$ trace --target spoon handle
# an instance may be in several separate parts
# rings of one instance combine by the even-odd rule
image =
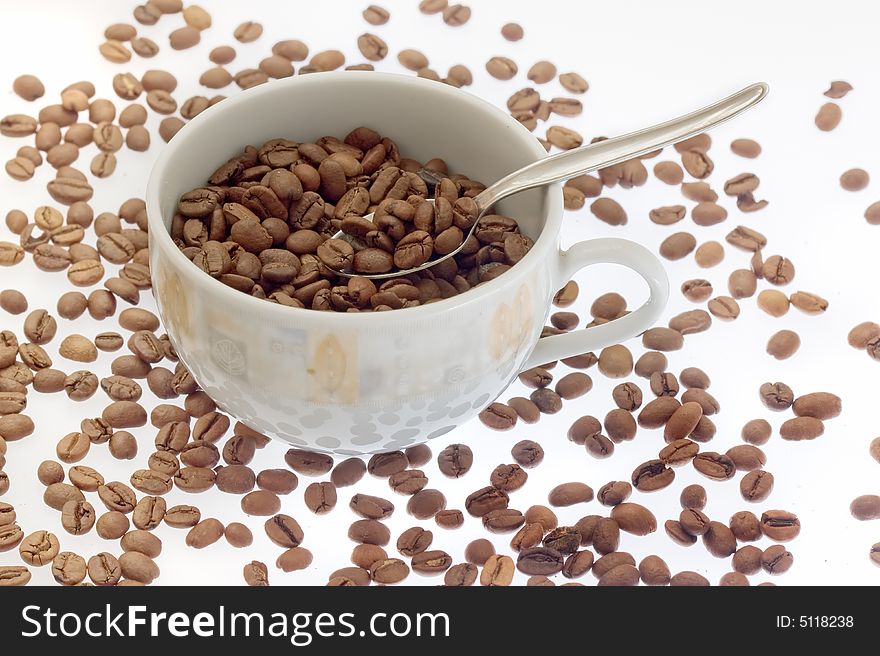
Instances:
[[[756,104],[765,97],[770,88],[764,83],[756,83],[704,108],[660,124],[541,159],[508,175],[483,191],[474,199],[481,212],[489,208],[501,199],[517,192],[565,180],[640,156],[662,147],[684,140],[730,119]]]

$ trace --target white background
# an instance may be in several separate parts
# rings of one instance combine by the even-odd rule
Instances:
[[[631,221],[615,229],[596,220],[586,209],[567,215],[563,242],[612,235],[635,239],[654,249],[667,234],[688,228],[702,241],[719,239],[740,222],[756,228],[770,239],[765,254],[779,253],[793,260],[798,274],[790,289],[816,292],[831,301],[826,315],[810,318],[794,310],[782,319],[771,319],[745,298],[739,320],[687,338],[685,350],[670,354],[670,371],[698,365],[711,375],[711,392],[721,401],[717,436],[707,448],[723,451],[736,444],[744,421],[765,416],[775,428],[785,418],[763,409],[756,393],[761,382],[782,380],[799,393],[827,390],[843,397],[844,415],[826,423],[825,435],[811,443],[785,443],[775,434],[764,449],[777,484],[769,502],[751,508],[739,498],[737,479],[721,485],[704,479],[689,467],[677,471],[676,483],[659,493],[633,495],[662,521],[679,516],[678,493],[687,482],[703,482],[709,491],[708,515],[724,522],[736,510],[790,509],[802,518],[802,535],[789,545],[796,565],[775,583],[873,584],[879,574],[866,557],[871,544],[880,540],[880,526],[851,519],[847,506],[855,495],[880,492],[876,464],[867,454],[868,443],[880,432],[876,419],[879,364],[846,345],[847,330],[860,321],[880,319],[876,289],[880,228],[864,222],[863,209],[880,197],[877,181],[860,193],[843,192],[837,181],[841,172],[856,165],[879,177],[878,155],[877,7],[865,1],[708,3],[704,1],[528,2],[471,2],[473,17],[464,28],[448,28],[439,17],[419,14],[416,0],[383,2],[393,15],[387,26],[369,27],[359,14],[367,2],[202,1],[215,19],[199,46],[182,53],[168,48],[167,34],[184,23],[179,15],[163,17],[155,27],[137,27],[162,47],[158,57],[117,66],[102,60],[97,50],[106,24],[131,20],[132,3],[114,0],[6,2],[0,30],[2,113],[35,113],[72,81],[90,79],[121,108],[109,84],[114,73],[164,67],[178,75],[177,103],[196,93],[213,94],[197,82],[212,47],[232,43],[239,53],[229,70],[255,66],[279,38],[301,38],[313,51],[340,47],[352,63],[362,61],[355,38],[369,30],[387,41],[391,55],[376,69],[402,72],[393,55],[407,46],[421,49],[442,76],[451,64],[466,63],[475,74],[471,91],[502,105],[510,94],[529,83],[524,74],[536,59],[551,59],[562,72],[574,69],[590,81],[582,117],[548,122],[570,126],[589,137],[630,131],[703,105],[756,80],[768,81],[773,93],[757,110],[713,132],[714,188],[745,170],[762,178],[756,197],[770,200],[768,209],[743,216],[723,193],[720,202],[731,212],[727,223],[704,229],[685,221],[673,227],[655,226],[646,218],[649,208],[686,202],[677,190],[651,178],[642,189],[607,191],[624,205]],[[585,481],[595,489],[611,480],[628,480],[634,466],[656,454],[663,441],[656,431],[640,431],[636,441],[619,446],[611,460],[596,461],[564,437],[568,426],[583,413],[602,417],[612,407],[610,382],[593,369],[594,391],[537,424],[495,434],[474,421],[432,444],[435,453],[453,440],[471,445],[476,455],[473,471],[459,481],[444,480],[433,462],[424,468],[454,508],[463,509],[464,496],[485,484],[494,465],[511,461],[509,449],[518,439],[533,438],[546,448],[545,464],[529,472],[529,484],[512,495],[511,506],[522,510],[545,501],[548,489],[560,481]],[[162,526],[161,583],[241,583],[241,565],[255,558],[268,563],[272,584],[323,584],[332,570],[349,564],[348,525],[355,517],[346,506],[354,488],[340,489],[337,509],[317,518],[302,506],[301,493],[310,480],[301,476],[300,488],[283,501],[283,511],[299,519],[315,559],[309,570],[286,575],[273,567],[279,550],[263,535],[261,518],[243,518],[237,499],[216,492],[191,498],[175,489],[168,496],[169,505],[190,501],[224,522],[245,521],[255,532],[254,546],[237,552],[222,541],[198,553],[183,545],[184,532]],[[54,455],[55,443],[85,416],[98,416],[106,400],[101,391],[85,404],[30,392],[28,412],[37,422],[36,434],[9,447],[7,470],[13,486],[3,500],[14,504],[26,534],[44,527],[58,534],[63,548],[88,557],[101,550],[119,553],[118,546],[89,535],[75,538],[63,532],[56,513],[43,506],[36,464]],[[120,151],[116,175],[95,184],[94,212],[116,211],[122,199],[143,194],[149,167],[162,145],[150,116],[153,145],[147,154]],[[710,557],[700,544],[687,549],[674,545],[661,530],[645,539],[624,535],[620,546],[637,557],[658,552],[675,571],[694,569],[716,583],[730,563]],[[64,276],[37,272],[28,262],[0,272],[0,287],[26,289],[33,308],[53,308],[68,284]],[[677,291],[683,279],[706,276],[724,294],[728,272],[748,265],[748,255],[728,247],[725,261],[713,270],[699,271],[691,258],[667,265],[673,293],[664,320],[692,306]],[[605,291],[621,291],[634,307],[645,294],[637,280],[611,267],[597,267],[579,277],[583,294],[575,309],[586,317],[591,300]],[[32,210],[48,200],[43,187],[53,171],[44,163],[31,183],[18,183],[0,175],[0,209]],[[433,548],[445,549],[460,563],[468,540],[488,536],[503,554],[510,535],[487,535],[478,521],[468,516],[464,528],[449,532],[423,521],[435,534]],[[843,121],[831,134],[818,131],[812,121],[831,79],[847,79],[856,89],[842,101]],[[125,480],[152,453],[153,428],[135,430],[142,446],[136,462],[119,464],[97,445],[85,461],[111,479]],[[793,359],[778,363],[763,352],[767,338],[782,327],[799,331],[804,344]],[[398,506],[390,521],[393,538],[416,522],[383,480],[367,477],[354,489],[391,498]],[[12,79],[24,72],[36,73],[47,85],[47,97],[31,106],[11,93]],[[509,83],[490,79],[482,64],[493,55],[507,55],[519,63],[520,73]],[[733,157],[727,145],[734,137],[755,137],[765,150],[758,160]],[[262,21],[266,31],[257,42],[241,46],[231,36],[242,20]],[[112,321],[99,325],[87,318],[60,321],[59,334],[113,329]],[[562,525],[605,509],[595,501],[558,512]],[[259,451],[253,469],[283,466],[281,444]],[[511,19],[524,25],[526,37],[516,44],[503,41],[498,29]],[[22,318],[0,313],[0,325],[20,333]],[[49,348],[57,367],[71,372],[79,366],[56,357],[57,338]],[[3,160],[25,142],[2,138]],[[563,94],[556,80],[539,88],[545,98]],[[93,370],[107,376],[111,357],[103,355]],[[84,152],[76,165],[87,172],[94,147]],[[14,551],[0,554],[0,566],[20,562]],[[34,573],[35,582],[52,582],[48,566]],[[407,583],[436,584],[439,580],[412,575]],[[503,399],[526,392],[517,383]],[[628,343],[638,357],[642,345],[634,339]],[[671,149],[647,165],[677,155]],[[12,238],[0,225],[1,240]],[[650,399],[645,380],[636,379]]]

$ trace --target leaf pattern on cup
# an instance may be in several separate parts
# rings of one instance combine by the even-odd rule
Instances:
[[[217,364],[228,374],[232,376],[240,376],[244,374],[246,370],[246,359],[239,346],[231,340],[227,339],[221,339],[214,343],[212,350],[212,357]]]

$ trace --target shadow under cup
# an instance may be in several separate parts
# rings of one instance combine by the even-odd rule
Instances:
[[[494,211],[514,217],[536,245],[524,259],[502,276],[462,295],[430,305],[376,314],[334,313],[284,307],[240,293],[207,276],[178,251],[167,233],[180,195],[203,184],[218,166],[250,145],[281,137],[308,143],[326,135],[341,138],[358,126],[367,126],[397,142],[401,155],[423,162],[439,156],[451,169],[488,185],[546,154],[534,136],[504,112],[465,92],[436,82],[405,76],[367,72],[320,73],[275,81],[242,93],[206,110],[176,135],[156,162],[147,191],[153,287],[164,325],[180,357],[202,388],[226,411],[258,431],[300,447],[344,455],[367,454],[403,448],[444,435],[479,412],[505,388],[519,370],[541,331],[553,292],[548,255],[556,252],[562,208],[559,186],[523,192],[500,203]]]

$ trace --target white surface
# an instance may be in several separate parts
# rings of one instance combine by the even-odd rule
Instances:
[[[266,30],[258,42],[240,46],[232,70],[256,65],[278,38],[303,38],[313,51],[342,46],[350,61],[361,62],[354,40],[368,30],[387,40],[391,53],[418,46],[442,75],[450,64],[465,62],[475,73],[472,91],[500,104],[527,83],[525,72],[534,60],[548,57],[563,71],[576,70],[591,82],[582,117],[550,122],[573,126],[587,137],[630,131],[700,106],[758,79],[770,83],[773,92],[761,108],[713,132],[714,188],[736,174],[751,170],[763,180],[756,197],[769,199],[768,209],[742,216],[725,195],[719,200],[732,214],[726,223],[710,228],[693,227],[688,219],[672,228],[653,225],[646,219],[649,208],[683,201],[679,191],[652,178],[643,188],[608,192],[626,207],[630,225],[616,229],[598,222],[586,209],[566,216],[563,241],[610,235],[634,238],[653,249],[670,232],[692,228],[699,241],[719,239],[741,221],[768,236],[767,254],[780,253],[794,260],[798,275],[791,288],[816,292],[831,301],[827,314],[809,318],[793,310],[783,319],[771,319],[745,299],[741,318],[732,324],[716,323],[708,333],[686,337],[686,350],[670,355],[670,370],[699,365],[713,377],[711,391],[723,404],[712,449],[723,451],[739,442],[739,429],[749,418],[766,417],[775,428],[786,417],[765,411],[756,394],[762,381],[785,380],[799,393],[826,389],[843,396],[844,415],[827,423],[825,435],[812,443],[785,443],[776,434],[764,448],[777,485],[768,503],[747,509],[783,508],[797,512],[804,528],[790,546],[796,565],[776,583],[873,584],[878,573],[867,559],[868,548],[880,538],[877,523],[858,523],[849,516],[848,504],[855,495],[878,492],[876,463],[867,455],[868,442],[880,432],[875,422],[878,364],[846,345],[846,332],[858,322],[880,317],[874,282],[880,272],[876,254],[880,233],[862,219],[864,208],[879,197],[877,182],[859,194],[841,191],[836,178],[845,170],[858,165],[878,176],[876,110],[880,96],[874,68],[880,52],[875,32],[879,9],[858,0],[834,3],[742,1],[734,4],[695,2],[471,2],[474,18],[463,28],[449,29],[438,16],[421,16],[414,1],[381,3],[393,13],[387,26],[369,27],[359,15],[366,2],[325,2],[306,12],[299,3],[202,1],[215,20],[198,47],[180,54],[167,47],[167,33],[183,24],[180,16],[164,17],[157,26],[138,28],[163,48],[158,57],[115,67],[96,52],[105,24],[129,20],[134,2],[16,2],[6,7],[0,33],[6,64],[0,76],[0,89],[8,90],[15,75],[33,71],[47,84],[47,105],[67,83],[87,77],[99,86],[98,96],[115,98],[109,83],[115,72],[167,68],[179,75],[178,103],[200,91],[197,81],[212,46],[233,42],[231,31],[243,20],[261,20]],[[582,413],[602,417],[612,406],[609,393],[614,384],[593,371],[594,391],[538,424],[498,435],[473,422],[441,441],[464,441],[476,451],[473,471],[459,481],[444,480],[433,463],[425,467],[433,485],[445,491],[450,508],[463,508],[464,496],[485,484],[494,465],[510,461],[509,447],[524,437],[539,440],[548,454],[543,465],[531,471],[526,487],[512,495],[512,508],[545,502],[548,489],[561,480],[584,480],[596,490],[608,480],[628,480],[634,466],[655,455],[663,441],[656,431],[642,431],[634,442],[619,446],[611,460],[595,461],[564,438],[567,427]],[[324,583],[329,572],[347,564],[352,546],[344,534],[354,516],[346,507],[352,488],[340,490],[340,505],[328,516],[314,517],[301,504],[302,489],[311,481],[301,477],[300,488],[283,501],[283,510],[299,519],[316,560],[306,572],[284,574],[272,566],[280,550],[266,540],[260,518],[244,519],[257,537],[252,548],[236,551],[221,542],[199,553],[183,546],[184,532],[162,526],[161,582],[204,584],[241,582],[241,565],[254,558],[266,561],[274,584]],[[55,513],[42,505],[35,465],[54,454],[55,442],[87,416],[97,416],[106,401],[100,392],[84,404],[31,392],[28,411],[39,424],[35,435],[11,445],[8,457],[13,489],[2,499],[15,505],[25,533],[48,527],[58,533],[63,547],[88,557],[101,549],[118,553],[118,546],[91,536],[66,536]],[[689,467],[679,470],[675,484],[658,493],[633,495],[656,513],[659,523],[679,515],[678,492],[688,482],[703,482],[709,493],[708,515],[723,521],[745,507],[735,481],[712,484]],[[115,211],[123,199],[143,193],[149,165],[162,145],[152,116],[153,146],[147,155],[121,151],[116,175],[96,184],[95,211]],[[716,583],[730,564],[710,557],[700,544],[687,549],[673,545],[661,530],[645,539],[624,535],[620,546],[640,558],[653,552],[662,555],[674,570],[695,569]],[[67,280],[38,273],[29,263],[0,273],[0,287],[29,288],[32,308],[53,308]],[[620,276],[615,267],[598,267],[579,276],[583,294],[576,308],[585,317],[592,298],[608,290],[622,291],[634,307],[645,293],[633,275]],[[690,259],[667,264],[673,290],[686,278],[707,277],[722,294],[729,271],[747,265],[749,255],[728,248],[725,263],[701,274]],[[46,200],[43,187],[51,172],[45,164],[30,185],[0,177],[2,211],[18,206],[28,212]],[[844,120],[833,133],[818,132],[812,121],[831,79],[847,79],[856,89],[841,102]],[[96,447],[86,461],[110,479],[124,480],[151,453],[152,429],[140,429],[141,452],[134,463],[118,463]],[[460,563],[466,542],[486,535],[478,520],[468,517],[463,528],[453,532],[434,528],[434,547],[447,550]],[[779,363],[763,353],[767,337],[783,327],[798,330],[804,343],[795,358]],[[398,507],[389,523],[393,537],[416,522],[404,512],[406,499],[392,494],[384,480],[365,478],[356,490],[391,498]],[[216,493],[193,497],[204,513],[227,522],[243,518],[235,499]],[[513,57],[521,71],[510,83],[490,79],[481,64],[495,54]],[[726,147],[736,137],[756,138],[765,150],[758,160],[737,159]],[[604,510],[596,501],[557,512],[563,525]],[[253,468],[283,466],[283,447],[276,445],[259,452]],[[522,23],[527,36],[517,44],[504,41],[497,30],[510,19]],[[93,335],[99,326],[87,318],[62,323],[61,330]],[[4,91],[2,114],[38,110]],[[691,306],[674,291],[666,318]],[[544,97],[563,94],[554,81],[540,88]],[[7,158],[25,141],[1,140]],[[0,565],[20,562],[15,551],[0,554]],[[21,319],[3,315],[2,324],[20,331]],[[168,495],[169,506],[190,499],[176,490]],[[487,536],[503,551],[510,535]],[[438,579],[410,576],[408,583],[436,584]],[[49,568],[42,568],[33,580],[51,582]],[[401,70],[391,56],[378,69]],[[103,355],[95,371],[106,372],[111,358]],[[79,367],[59,360],[57,366],[69,371]],[[91,153],[76,164],[87,171]],[[509,396],[525,391],[516,383]]]

